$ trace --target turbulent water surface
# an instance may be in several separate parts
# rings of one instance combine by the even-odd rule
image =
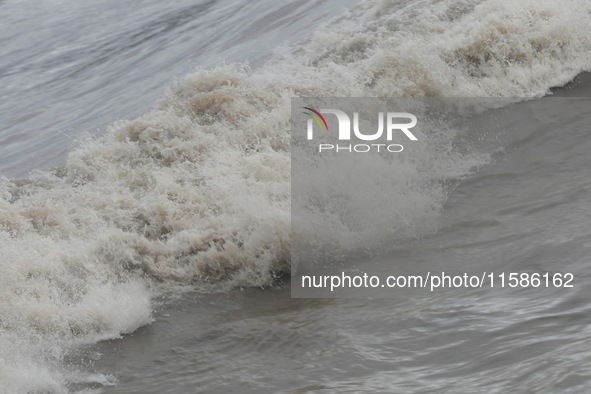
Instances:
[[[184,1],[180,2],[48,1],[0,1],[0,171],[0,386],[0,393],[52,392],[161,393],[223,392],[385,392],[493,392],[586,393],[591,382],[591,327],[588,272],[591,145],[589,103],[591,63],[591,5],[587,0],[555,1],[548,0],[330,1]],[[324,300],[291,299],[289,285],[279,280],[291,267],[290,102],[295,97],[506,97],[512,104],[500,109],[503,129],[520,132],[481,135],[476,129],[459,135],[428,129],[423,137],[434,144],[406,152],[390,172],[401,184],[388,198],[397,203],[379,216],[379,229],[388,229],[388,238],[371,246],[383,263],[358,262],[366,270],[440,263],[475,272],[511,269],[576,272],[576,288],[536,297],[528,293],[449,290],[434,297],[395,297]],[[346,248],[365,249],[368,241],[351,233]],[[320,216],[319,220],[339,226],[340,218]],[[317,242],[345,243],[327,234]]]

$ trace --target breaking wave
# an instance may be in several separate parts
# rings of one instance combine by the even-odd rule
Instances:
[[[265,286],[290,268],[290,98],[336,96],[349,97],[539,97],[591,67],[591,4],[586,0],[558,2],[547,0],[447,0],[409,3],[401,0],[367,1],[329,23],[303,43],[281,51],[265,66],[254,71],[243,65],[229,65],[189,75],[162,98],[150,112],[134,120],[114,123],[100,138],[86,142],[70,154],[64,167],[47,172],[35,172],[27,179],[2,179],[0,183],[0,392],[67,391],[72,378],[59,362],[73,347],[129,333],[151,322],[154,296],[178,289],[223,290],[239,286]],[[438,180],[459,179],[487,160],[486,154],[459,152],[454,148],[454,135],[426,135],[438,143],[410,153],[390,176],[400,180],[396,197],[405,213],[390,235],[401,240],[434,231],[447,191]],[[111,378],[94,376],[98,384],[108,384]]]

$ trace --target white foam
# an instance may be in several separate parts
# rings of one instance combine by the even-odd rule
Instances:
[[[0,267],[0,390],[13,393],[41,390],[64,392],[68,379],[56,367],[71,345],[120,336],[151,322],[151,297],[179,286],[221,290],[238,285],[259,286],[271,283],[275,272],[290,270],[290,164],[289,139],[290,97],[295,96],[450,96],[537,97],[591,68],[591,5],[588,1],[512,0],[420,2],[409,7],[405,1],[366,1],[343,18],[337,19],[304,43],[283,53],[274,62],[255,72],[239,66],[227,66],[190,75],[160,101],[153,111],[135,120],[114,124],[103,136],[70,153],[65,168],[51,173],[34,173],[29,180],[1,180],[0,185],[0,248],[3,252]],[[401,223],[385,234],[385,239],[413,237],[433,231],[446,194],[438,180],[467,175],[483,158],[454,151],[452,134],[425,135],[438,143],[406,157],[393,175],[399,195],[386,197],[399,201],[401,209],[380,217],[382,231],[390,222]],[[356,243],[379,242],[370,231]],[[360,209],[357,201],[351,201],[348,209]],[[337,243],[348,240],[322,240]]]
[[[553,0],[458,0],[409,3],[397,0],[365,2],[297,48],[289,50],[284,56],[290,60],[280,64],[279,69],[287,68],[294,82],[305,94],[315,95],[370,96],[390,97],[405,96],[501,97],[538,97],[548,92],[549,87],[563,85],[579,73],[591,69],[591,37],[588,33],[591,5],[586,0],[574,0],[558,5]]]

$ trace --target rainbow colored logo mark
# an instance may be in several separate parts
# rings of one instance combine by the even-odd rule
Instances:
[[[307,115],[315,121],[321,129],[326,129],[324,130],[328,131],[328,125],[325,119],[322,114],[318,111],[312,108],[308,107],[302,107],[305,109],[311,112],[302,112]]]

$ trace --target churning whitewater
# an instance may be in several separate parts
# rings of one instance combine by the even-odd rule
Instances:
[[[349,97],[512,97],[535,98],[591,69],[591,4],[586,0],[573,0],[564,5],[550,0],[445,0],[432,2],[366,1],[328,23],[301,44],[280,51],[266,65],[252,71],[247,65],[227,65],[190,74],[161,99],[150,112],[134,120],[115,122],[101,137],[84,143],[68,155],[65,166],[46,172],[37,171],[25,179],[2,179],[0,183],[0,317],[0,393],[69,392],[73,382],[112,383],[109,376],[87,376],[63,365],[63,358],[77,346],[118,337],[151,322],[155,296],[182,290],[223,291],[240,286],[264,286],[272,284],[276,276],[290,271],[290,98],[336,96]],[[389,239],[401,242],[437,231],[438,220],[448,192],[445,181],[463,178],[488,161],[490,152],[457,152],[452,131],[426,129],[421,136],[425,148],[409,152],[389,173],[401,186],[383,200],[397,201],[392,213],[381,218],[375,229],[389,228]],[[363,249],[370,235],[346,237],[350,249]],[[329,238],[313,242],[340,242]]]

